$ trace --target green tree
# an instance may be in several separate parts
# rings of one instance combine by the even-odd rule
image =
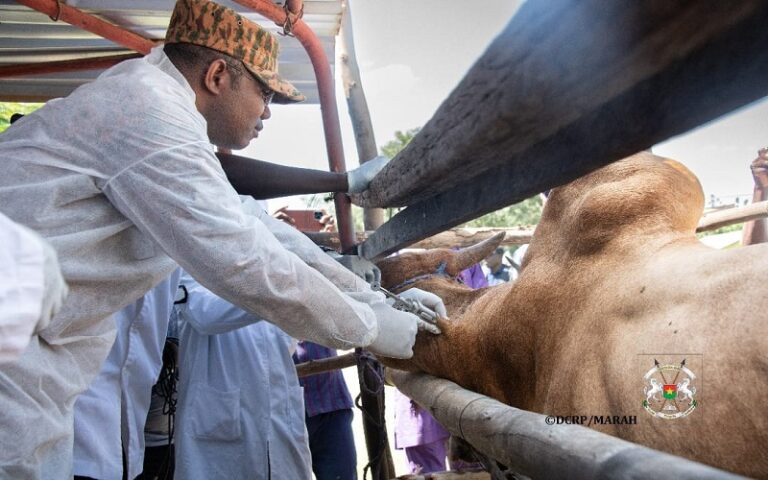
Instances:
[[[15,113],[29,114],[44,105],[40,103],[26,103],[4,102],[0,102],[0,133],[6,130],[10,124],[10,117]]]
[[[467,227],[506,227],[527,226],[536,225],[540,220],[543,207],[542,198],[538,195],[524,200],[518,203],[487,214],[464,224]]]

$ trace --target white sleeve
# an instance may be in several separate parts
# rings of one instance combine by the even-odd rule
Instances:
[[[229,183],[209,144],[198,141],[184,142],[185,131],[181,126],[176,138],[181,144],[157,152],[130,165],[107,181],[102,189],[113,205],[134,223],[141,231],[155,240],[164,251],[198,281],[219,296],[257,316],[275,324],[293,337],[311,340],[333,348],[346,349],[370,344],[379,332],[376,317],[369,306],[345,295],[317,271],[286,250],[260,220],[244,213],[238,196]],[[142,141],[152,141],[152,132],[139,132],[147,136]]]
[[[44,290],[44,257],[42,240],[31,231],[0,214],[0,362],[12,361],[21,354],[28,344],[41,319]]]
[[[340,289],[349,294],[359,301],[369,304],[378,303],[381,299],[381,294],[373,292],[369,284],[346,268],[327,254],[305,235],[295,228],[273,217],[260,208],[252,208],[249,204],[247,211],[258,217],[260,221],[264,224],[286,249],[294,253],[310,266],[318,271]]]

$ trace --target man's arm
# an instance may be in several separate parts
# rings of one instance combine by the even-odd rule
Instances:
[[[231,154],[217,153],[220,163],[226,174],[229,181],[239,194],[252,196],[257,199],[265,199],[293,195],[333,192],[347,192],[349,188],[346,173],[339,173],[326,171],[284,166]]]
[[[768,147],[759,150],[757,158],[751,163],[751,169],[754,180],[753,203],[768,199]],[[763,218],[746,223],[743,230],[742,245],[749,245],[761,243],[768,241],[768,221]]]
[[[256,202],[246,201],[243,207],[246,212],[259,220],[279,241],[284,248],[298,256],[305,263],[322,274],[338,288],[347,293],[356,292],[364,294],[355,299],[368,304],[366,296],[373,300],[381,297],[374,293],[366,282],[333,259],[305,235],[285,222],[275,219],[257,205]]]
[[[258,317],[276,324],[293,337],[305,338],[336,348],[343,349],[370,344],[378,335],[378,315],[368,306],[343,293],[317,271],[286,250],[259,220],[245,214],[238,196],[227,181],[218,161],[204,143],[186,141],[175,147],[139,160],[108,179],[103,190],[110,202],[194,278],[217,295]],[[178,137],[185,132],[181,128]]]
[[[223,169],[230,183],[239,194],[252,196],[257,199],[264,199],[292,195],[332,192],[342,192],[354,194],[360,193],[367,189],[371,181],[388,163],[388,158],[380,156],[367,161],[357,168],[341,173],[284,166],[222,152],[216,154]]]

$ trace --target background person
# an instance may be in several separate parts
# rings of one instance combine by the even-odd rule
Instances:
[[[768,147],[759,149],[757,156],[751,164],[751,170],[754,182],[754,186],[752,203],[768,200]],[[764,217],[757,220],[746,222],[744,226],[742,238],[742,245],[749,245],[766,242],[768,239],[768,222]]]
[[[180,375],[175,446],[175,478],[182,480],[219,478],[265,480],[309,480],[311,476],[311,461],[304,419],[303,397],[291,356],[294,340],[277,327],[260,319],[215,295],[186,274],[181,280],[188,292],[187,302],[177,305],[180,337]]]
[[[318,480],[355,480],[357,476],[357,460],[352,427],[353,415],[353,403],[341,369],[300,378],[299,382],[303,388],[304,407],[306,412],[306,423],[312,462],[312,470]],[[296,364],[337,356],[335,350],[307,341],[301,341],[292,358]]]
[[[511,271],[509,266],[503,263],[504,255],[505,251],[503,247],[499,247],[485,259],[485,265],[483,269],[486,275],[488,286],[493,286],[508,282],[516,278],[515,272]]]
[[[163,365],[162,354],[174,299],[177,289],[180,273],[179,269],[139,299],[113,315],[118,331],[115,342],[99,373],[86,391],[81,394],[75,403],[74,422],[74,477],[108,480],[134,479],[143,471],[145,446],[144,428],[150,405],[152,389]]]

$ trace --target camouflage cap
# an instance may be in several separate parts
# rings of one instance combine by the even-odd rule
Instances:
[[[275,92],[274,103],[289,103],[302,101],[306,98],[291,84],[278,75],[277,59],[279,51],[279,45],[276,38],[257,24],[244,17],[233,10],[208,0],[177,0],[166,35],[165,43],[187,43],[207,47],[226,54],[242,62],[249,71]]]

